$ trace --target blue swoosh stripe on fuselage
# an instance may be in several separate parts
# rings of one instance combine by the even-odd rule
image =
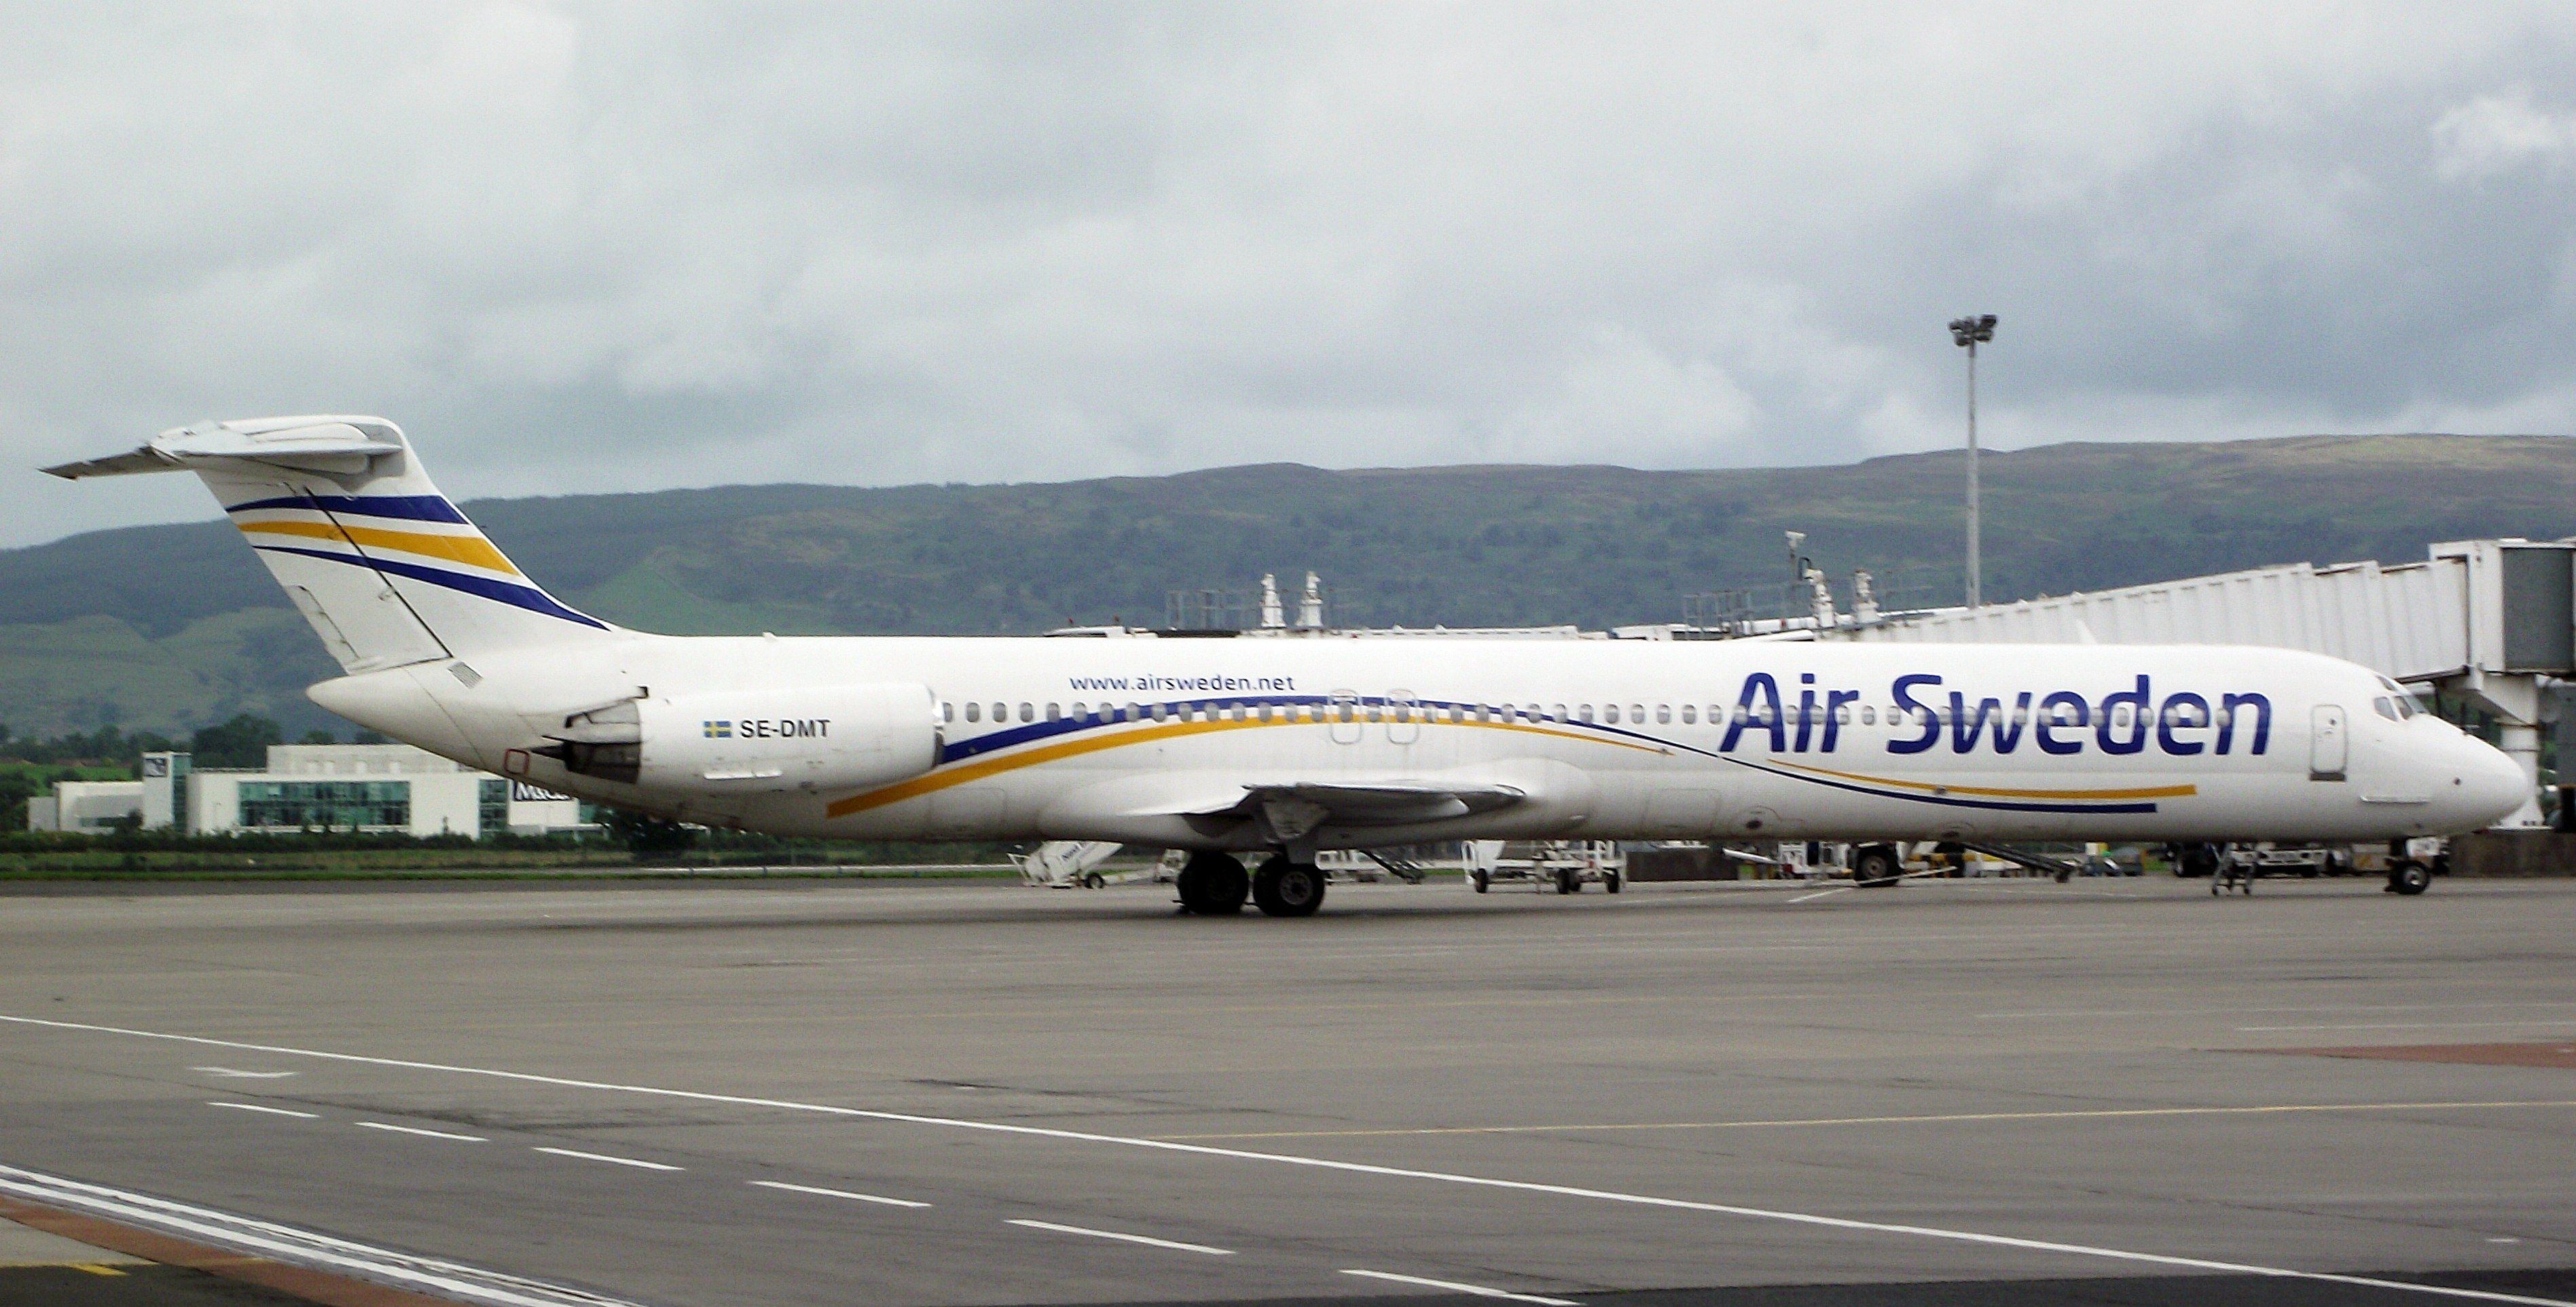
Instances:
[[[610,629],[606,624],[562,605],[535,588],[398,561],[284,546],[254,545],[256,550],[302,556],[363,567],[432,584],[602,630]]]
[[[1550,727],[1574,727],[1654,744],[1760,771],[1768,775],[1876,797],[1911,801],[1936,806],[1996,811],[2074,814],[2153,814],[2160,810],[2154,802],[2094,803],[2048,803],[1959,798],[1876,788],[1780,770],[1748,759],[1605,724],[1542,718]],[[1144,720],[1089,714],[1024,725],[942,746],[941,765],[1077,731]],[[1174,708],[1190,705],[1240,706],[1258,703],[1282,705],[1328,704],[1336,701],[1326,696],[1270,696],[1177,701],[1163,706]],[[1437,701],[1415,701],[1422,707],[1458,708],[1470,705]],[[1359,699],[1356,706],[1384,708],[1387,699]]]
[[[441,496],[293,496],[265,499],[227,506],[226,513],[263,509],[313,509],[379,518],[472,525],[462,513]]]

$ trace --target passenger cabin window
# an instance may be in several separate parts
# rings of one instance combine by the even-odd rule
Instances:
[[[1615,704],[1608,704],[1603,707],[1603,721],[1607,724],[1617,724],[1621,719],[1619,706]]]
[[[1645,713],[1642,705],[1632,704],[1629,707],[1629,721],[1638,724],[1644,724],[1646,720]]]
[[[1868,706],[1863,706],[1860,711],[1860,720],[1863,725],[1874,725],[1876,721],[1876,715],[1874,707]]]
[[[1684,724],[1693,724],[1697,721],[1696,705],[1684,704],[1681,708],[1681,719]]]
[[[1578,710],[1579,718],[1582,722],[1591,723],[1596,722],[1596,714],[1594,705],[1588,704],[1582,704]]]
[[[1045,718],[1049,721],[1055,721],[1060,719],[1061,715],[1060,705],[1055,702],[1049,702],[1045,707]]]
[[[1032,703],[1024,702],[1019,705],[1018,713],[1019,721],[1028,722],[1035,720],[1035,709]]]
[[[941,717],[942,722],[952,722],[956,720],[956,712],[954,703],[943,702],[940,707]]]
[[[971,723],[980,720],[980,703],[970,702],[965,705],[965,720]]]

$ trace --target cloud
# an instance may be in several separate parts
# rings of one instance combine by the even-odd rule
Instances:
[[[2480,95],[2444,114],[2432,127],[2442,153],[2437,167],[2444,178],[2486,178],[2524,165],[2563,166],[2576,160],[2576,112],[2550,113],[2535,106],[2529,85],[2516,85],[2501,93]]]
[[[23,470],[203,417],[357,409],[402,421],[452,494],[523,494],[761,480],[1031,480],[1293,459],[1339,466],[1557,458],[1667,466],[1837,461],[1957,440],[1961,364],[1941,324],[1967,310],[2003,316],[1982,377],[1989,440],[2194,438],[2503,421],[2568,430],[2576,290],[2569,105],[2576,101],[2576,18],[2550,7],[2181,6],[2146,12],[1855,4],[1811,14],[1764,6],[965,6],[778,9],[462,2],[457,4],[17,12],[0,18],[0,460],[0,541],[205,511],[192,486],[54,484]]]

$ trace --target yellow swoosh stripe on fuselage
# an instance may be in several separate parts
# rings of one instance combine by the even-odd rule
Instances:
[[[1072,757],[1133,744],[1220,731],[1272,727],[1333,725],[1330,721],[1247,719],[1160,723],[1100,737],[1066,740],[938,771],[831,803],[826,810],[827,820],[869,810],[1002,773]],[[1460,722],[1422,722],[1428,726],[1459,726],[1503,730],[1609,745],[1652,753],[1666,753],[1666,749],[1516,723],[1466,721]]]
[[[363,548],[383,548],[452,561],[514,576],[521,575],[496,548],[480,536],[458,536],[313,522],[264,520],[237,523],[242,532],[304,537],[329,541],[350,541]]]
[[[1910,780],[1834,770],[1787,761],[1774,756],[1763,760],[1769,765],[1843,779],[1929,793],[1999,798],[2106,801],[2190,797],[2198,793],[2195,784],[2129,789],[2025,789],[1967,786]]]

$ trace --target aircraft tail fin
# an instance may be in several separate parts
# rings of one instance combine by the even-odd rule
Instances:
[[[344,670],[352,674],[436,659],[609,636],[616,628],[559,602],[519,571],[431,482],[399,427],[378,417],[302,416],[211,422],[166,431],[132,452],[43,469],[66,479],[186,470],[200,477]]]

